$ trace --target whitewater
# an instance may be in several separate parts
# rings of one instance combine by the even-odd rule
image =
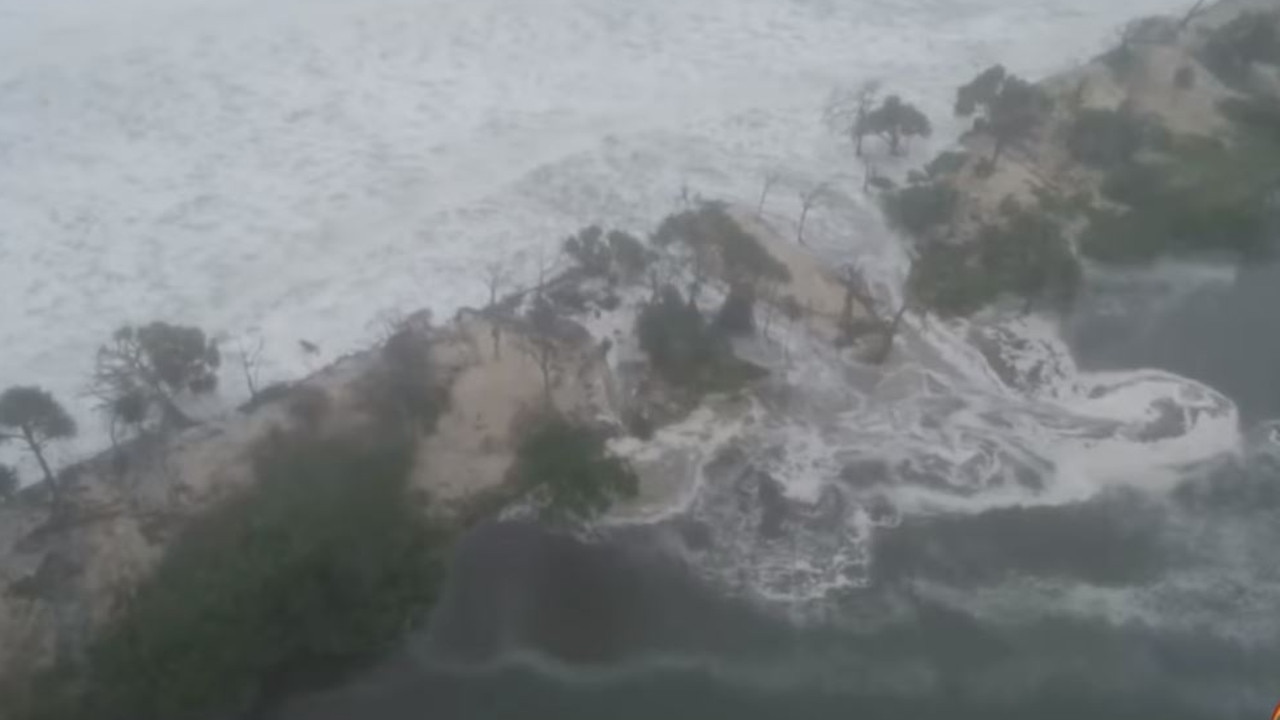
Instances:
[[[85,427],[72,456],[102,446],[103,433],[84,391],[96,347],[120,324],[161,319],[198,325],[223,338],[230,365],[238,345],[264,341],[264,382],[297,377],[371,341],[384,314],[430,307],[442,317],[486,297],[479,267],[494,259],[509,259],[530,278],[539,249],[551,255],[564,235],[592,221],[645,231],[677,206],[684,187],[703,196],[754,202],[765,173],[783,173],[770,209],[795,214],[801,193],[821,182],[849,182],[860,173],[846,145],[822,126],[821,109],[831,90],[875,78],[922,106],[941,126],[933,141],[914,150],[920,162],[958,134],[948,112],[954,86],[989,63],[1002,62],[1026,76],[1040,77],[1092,56],[1114,38],[1116,25],[1141,14],[1180,10],[1177,0],[1008,2],[854,2],[763,0],[611,2],[600,1],[282,0],[266,4],[235,0],[0,0],[0,344],[0,384],[41,384],[66,401]],[[870,201],[858,199],[855,226],[832,229],[817,218],[815,243],[836,251],[882,253],[888,239]],[[245,397],[235,373],[227,372],[222,395],[229,406]],[[321,347],[318,356],[299,351],[300,339]]]
[[[280,0],[267,5],[239,0],[55,0],[38,4],[0,0],[0,343],[0,384],[42,384],[71,405],[84,430],[66,458],[102,447],[104,432],[84,393],[96,346],[119,324],[162,319],[201,326],[219,337],[232,367],[239,347],[264,343],[263,382],[296,378],[376,339],[388,317],[428,306],[442,318],[488,297],[481,267],[505,261],[526,284],[572,230],[594,222],[644,233],[693,195],[754,206],[766,175],[779,174],[764,215],[780,234],[790,233],[804,192],[828,186],[805,232],[815,253],[872,269],[884,294],[895,294],[905,271],[904,248],[885,226],[847,143],[821,121],[831,92],[873,79],[919,105],[937,122],[934,138],[913,148],[911,165],[954,143],[961,129],[948,113],[955,86],[995,61],[1035,79],[1084,61],[1114,42],[1116,26],[1139,15],[1182,10],[1181,2],[835,2],[819,0],[605,1]],[[696,561],[712,579],[783,604],[810,603],[867,583],[873,532],[910,516],[1080,502],[1119,486],[1161,487],[1242,446],[1235,405],[1206,386],[1160,371],[1080,373],[1052,322],[1033,319],[955,325],[912,319],[887,371],[862,367],[783,323],[754,352],[774,370],[774,379],[751,408],[732,416],[706,410],[663,432],[644,453],[681,452],[697,461],[663,508],[624,520],[651,525],[681,514],[707,523],[728,540]],[[728,476],[747,467],[770,478],[793,511],[784,542],[759,537]],[[219,395],[226,408],[246,398],[236,372],[228,371]]]

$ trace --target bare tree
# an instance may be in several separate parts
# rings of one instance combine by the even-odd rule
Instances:
[[[1198,0],[1184,16],[1179,23],[1178,28],[1179,32],[1183,31],[1193,20],[1205,12],[1205,8],[1206,0]]]
[[[805,244],[804,233],[808,215],[810,211],[826,191],[828,187],[826,183],[821,183],[808,191],[800,194],[802,209],[797,229],[797,242],[802,245]]]
[[[757,218],[762,217],[764,207],[768,194],[775,184],[781,179],[781,175],[776,171],[770,171],[765,174],[762,190],[759,199],[756,214]]]
[[[252,343],[247,345],[243,339],[237,341],[237,354],[242,372],[250,397],[250,401],[256,400],[258,396],[261,367],[264,348],[264,340],[262,336],[255,335]]]
[[[487,307],[491,308],[496,305],[499,294],[510,280],[510,269],[506,260],[495,260],[484,265],[483,269],[484,275],[484,282],[489,294]]]
[[[847,135],[854,144],[856,155],[862,158],[864,137],[872,132],[868,121],[879,95],[881,84],[878,80],[871,80],[863,83],[851,91],[846,91],[834,94],[828,104],[824,114],[828,125],[836,131]]]
[[[555,337],[555,315],[550,303],[543,298],[538,298],[528,316],[528,331],[522,339],[520,346],[524,353],[538,366],[543,382],[545,400],[548,406],[553,404],[552,388],[559,355],[557,341]]]
[[[873,364],[879,365],[886,362],[892,350],[892,346],[910,305],[906,298],[896,310],[886,306],[876,298],[864,271],[856,265],[848,265],[844,270],[840,280],[846,290],[840,323],[845,340],[850,343],[858,336],[865,334],[875,334],[880,342],[870,353],[866,359]],[[861,325],[855,320],[853,310],[855,301],[862,306],[869,316],[867,322]]]

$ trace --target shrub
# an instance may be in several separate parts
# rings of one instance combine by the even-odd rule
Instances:
[[[1280,63],[1280,32],[1277,28],[1277,13],[1265,11],[1250,11],[1242,14],[1214,31],[1205,44],[1201,53],[1204,64],[1218,79],[1229,86],[1238,88],[1248,84],[1251,67],[1254,63]]]
[[[1008,202],[1003,223],[986,225],[971,242],[960,244],[935,242],[924,245],[913,269],[909,284],[913,295],[922,303],[943,315],[967,315],[1005,295],[1023,298],[1028,309],[1040,300],[1059,310],[1073,301],[1081,279],[1080,266],[1057,224],[1041,209],[1027,209]]]
[[[791,278],[788,268],[771,255],[756,237],[744,230],[720,203],[704,203],[697,208],[664,218],[654,236],[655,242],[663,246],[679,243],[686,244],[697,257],[718,259],[727,279],[730,283],[744,282],[753,284],[762,280],[786,281]]]
[[[448,406],[448,395],[436,376],[429,339],[424,331],[406,326],[398,331],[385,343],[381,353],[379,367],[370,374],[365,386],[366,400],[373,414],[394,429],[412,429],[421,434],[434,433],[439,417]]]
[[[958,202],[958,192],[946,181],[935,181],[928,183],[911,185],[885,195],[884,206],[887,217],[892,224],[917,237],[925,235],[936,227],[949,223],[955,212]]]
[[[1147,133],[1147,122],[1125,110],[1085,109],[1077,114],[1068,132],[1066,144],[1069,152],[1076,161],[1095,167],[1110,167],[1129,162],[1142,147]]]
[[[557,412],[550,412],[538,418],[519,444],[510,477],[517,487],[541,500],[544,517],[553,521],[583,522],[604,513],[618,500],[635,497],[638,492],[638,478],[626,461],[610,454],[607,449],[605,435],[590,426],[574,422]]]
[[[948,151],[940,154],[925,167],[926,173],[930,178],[937,178],[951,176],[963,169],[968,160],[968,154],[961,151]]]
[[[727,351],[719,337],[710,332],[698,309],[686,301],[674,287],[667,286],[658,299],[646,305],[637,318],[637,333],[641,347],[646,352],[654,369],[671,383],[678,385],[692,385],[697,383],[708,367],[714,366],[718,357]]]
[[[603,276],[608,274],[612,265],[612,254],[609,247],[602,241],[603,231],[599,226],[594,225],[583,229],[577,234],[567,239],[564,243],[564,250],[579,266],[587,274],[593,276]]]
[[[619,231],[613,231],[608,234],[608,243],[614,259],[624,275],[631,279],[641,277],[647,269],[652,259],[651,251],[636,237],[627,233]]]
[[[1180,138],[1161,160],[1115,167],[1104,181],[1103,192],[1109,198],[1128,207],[1119,210],[1092,212],[1089,225],[1079,241],[1082,253],[1101,262],[1130,263],[1147,261],[1162,255],[1187,255],[1222,252],[1242,257],[1258,257],[1272,251],[1276,215],[1269,197],[1279,178],[1280,146],[1250,129],[1230,145],[1213,140]]]
[[[331,402],[328,394],[323,388],[313,385],[300,385],[292,392],[288,402],[288,413],[305,431],[313,433],[317,431],[331,407]]]
[[[698,393],[733,390],[763,374],[760,369],[735,357],[724,334],[709,326],[696,307],[686,301],[674,287],[666,286],[658,299],[647,304],[637,319],[637,333],[640,345],[647,355],[655,372],[670,384]]]
[[[172,544],[158,568],[137,590],[120,615],[93,644],[88,657],[86,693],[77,717],[117,720],[180,720],[268,705],[277,696],[350,671],[384,653],[432,603],[440,572],[431,533],[404,492],[412,455],[407,443],[362,447],[290,439],[281,436],[257,460],[258,484],[240,497],[200,517]]]

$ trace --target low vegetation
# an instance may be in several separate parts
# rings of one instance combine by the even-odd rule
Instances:
[[[1243,13],[1221,27],[1213,31],[1205,43],[1201,52],[1201,61],[1224,84],[1237,89],[1247,89],[1251,83],[1254,64],[1280,64],[1280,12],[1258,10]]]
[[[428,435],[434,432],[439,417],[448,406],[448,395],[437,377],[426,332],[416,327],[405,326],[396,330],[382,348],[378,366],[365,381],[364,397],[371,414],[385,425],[388,432],[396,433],[407,430],[420,435]]]
[[[935,242],[923,244],[909,281],[912,294],[923,305],[945,316],[968,315],[1004,296],[1020,299],[1027,311],[1039,305],[1061,310],[1073,301],[1081,281],[1081,268],[1058,222],[1040,207],[1023,207],[1017,203],[1006,202],[999,221],[984,226],[971,241],[963,243]]]
[[[1098,261],[1114,263],[1139,263],[1159,257],[1216,254],[1239,258],[1253,258],[1273,253],[1277,217],[1272,197],[1280,182],[1280,137],[1275,136],[1264,104],[1231,105],[1228,114],[1236,120],[1239,131],[1227,141],[1187,137],[1174,138],[1166,151],[1114,167],[1103,182],[1103,194],[1118,207],[1095,210],[1080,241],[1081,252]]]
[[[954,186],[946,180],[928,180],[914,183],[886,193],[883,198],[883,206],[890,223],[917,238],[924,238],[939,228],[949,224],[954,216],[958,205],[959,196]]]
[[[641,347],[645,351],[656,374],[673,386],[699,395],[710,392],[729,392],[737,389],[747,382],[760,377],[762,371],[734,356],[726,332],[707,322],[694,304],[684,298],[676,288],[667,285],[658,297],[645,306],[638,317],[636,331]]]
[[[1067,149],[1076,161],[1095,168],[1110,168],[1131,163],[1142,148],[1163,148],[1168,146],[1169,134],[1157,121],[1141,117],[1126,109],[1115,110],[1083,109],[1077,113],[1068,129],[1066,140]]]
[[[509,479],[520,491],[536,501],[545,520],[557,523],[582,523],[605,513],[617,501],[635,497],[638,492],[638,479],[628,462],[608,452],[606,435],[598,429],[570,418],[548,407],[534,419],[519,445]]]
[[[116,620],[100,633],[75,681],[48,686],[26,717],[109,720],[180,720],[263,710],[282,695],[334,679],[384,654],[432,604],[441,570],[433,534],[405,491],[411,455],[408,443],[344,444],[280,435],[265,444],[256,465],[259,482],[242,495],[196,519],[171,546],[160,565],[127,600]]]
[[[598,224],[584,228],[564,241],[563,250],[587,276],[634,281],[641,278],[654,258],[654,252],[637,238],[625,232],[614,230],[607,233]]]

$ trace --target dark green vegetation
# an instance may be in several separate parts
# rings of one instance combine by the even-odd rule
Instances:
[[[409,327],[403,327],[396,331],[383,346],[379,366],[368,378],[365,385],[365,399],[372,414],[386,425],[389,432],[397,432],[407,429],[422,435],[429,435],[434,432],[440,415],[448,405],[448,396],[436,376],[429,343],[424,331]]]
[[[883,205],[889,221],[895,226],[917,237],[923,237],[944,226],[949,225],[954,216],[960,196],[954,186],[946,180],[926,180],[886,193],[883,199]]]
[[[641,277],[653,259],[653,252],[637,238],[625,232],[614,230],[606,234],[599,225],[591,225],[565,240],[563,249],[586,275],[594,277],[610,277],[619,276],[623,279],[633,281]]]
[[[1224,255],[1236,258],[1253,258],[1273,252],[1277,215],[1271,199],[1280,182],[1280,115],[1271,101],[1237,100],[1224,105],[1224,113],[1235,122],[1236,131],[1223,140],[1198,137],[1172,137],[1164,146],[1146,144],[1143,151],[1111,167],[1102,187],[1103,196],[1119,207],[1092,210],[1089,225],[1080,240],[1080,252],[1095,260],[1112,263],[1140,263],[1163,256]]]
[[[167,427],[189,426],[194,423],[178,407],[176,397],[183,393],[198,395],[209,393],[216,389],[221,358],[217,345],[199,328],[153,322],[142,327],[126,326],[119,328],[97,354],[92,385],[92,391],[111,421],[138,428],[150,422]]]
[[[944,315],[963,315],[971,313],[1003,296],[1021,298],[1027,311],[1039,303],[1061,310],[1073,301],[1081,279],[1080,266],[1058,224],[1042,207],[1025,208],[1016,203],[1006,201],[1000,222],[984,225],[973,239],[962,244],[941,241],[929,243],[922,248],[909,281],[913,296],[926,306]]]
[[[1242,14],[1213,32],[1206,42],[1200,55],[1203,63],[1221,82],[1236,89],[1247,90],[1251,83],[1255,64],[1280,64],[1280,13],[1273,11],[1250,11]]]
[[[36,461],[49,488],[55,514],[62,508],[64,499],[61,485],[46,456],[47,447],[51,444],[73,437],[77,431],[76,423],[57,400],[48,392],[40,388],[31,386],[17,386],[7,389],[0,397],[0,444],[10,440],[20,442]]]
[[[531,496],[540,503],[543,517],[557,523],[587,521],[608,510],[615,501],[634,497],[638,491],[638,478],[626,461],[610,454],[606,446],[607,436],[596,428],[573,420],[549,408],[536,417],[520,443],[509,477],[518,490]]]
[[[1049,114],[1053,105],[1052,100],[1037,86],[1006,72],[1003,66],[996,65],[980,74],[968,84],[958,89],[955,104],[955,114],[961,117],[975,117],[974,131],[990,134],[996,143],[987,167],[994,168],[1006,147],[1028,137]]]
[[[676,288],[667,285],[658,297],[648,303],[638,317],[636,330],[641,347],[646,353],[655,372],[671,385],[696,394],[712,392],[729,392],[762,375],[763,371],[739,359],[733,354],[724,325],[744,322],[741,316],[749,311],[734,303],[732,291],[720,316],[720,326],[708,323],[694,304],[685,299]],[[737,318],[727,317],[737,313]]]
[[[408,500],[405,484],[412,456],[410,444],[398,442],[349,443],[280,435],[265,443],[256,464],[259,483],[194,521],[168,550],[158,569],[129,596],[119,616],[97,637],[75,682],[46,688],[28,717],[109,720],[181,720],[264,707],[285,693],[333,679],[378,657],[394,644],[431,604],[440,574],[435,542],[418,506]]]
[[[1132,162],[1136,154],[1145,147],[1154,148],[1167,147],[1170,141],[1168,132],[1157,122],[1137,115],[1127,110],[1105,110],[1086,108],[1076,114],[1067,132],[1066,147],[1077,162],[1096,168],[1111,168]]]
[[[754,306],[762,288],[791,280],[788,268],[771,255],[756,237],[742,228],[721,203],[704,203],[697,208],[670,216],[661,223],[653,239],[661,247],[683,245],[692,256],[694,274],[687,305],[673,287],[665,289],[652,300],[639,318],[638,331],[642,345],[661,374],[676,385],[705,385],[713,374],[729,369],[728,382],[737,383],[741,379],[723,336],[749,335],[755,331]],[[708,328],[696,306],[705,278],[713,272],[720,274],[729,286],[729,292],[713,326]]]
[[[889,95],[882,101],[881,105],[868,111],[860,117],[854,131],[855,136],[878,135],[882,137],[889,148],[892,155],[901,155],[904,151],[904,141],[909,143],[912,137],[929,137],[933,129],[927,116],[912,104],[905,102],[897,95]]]

